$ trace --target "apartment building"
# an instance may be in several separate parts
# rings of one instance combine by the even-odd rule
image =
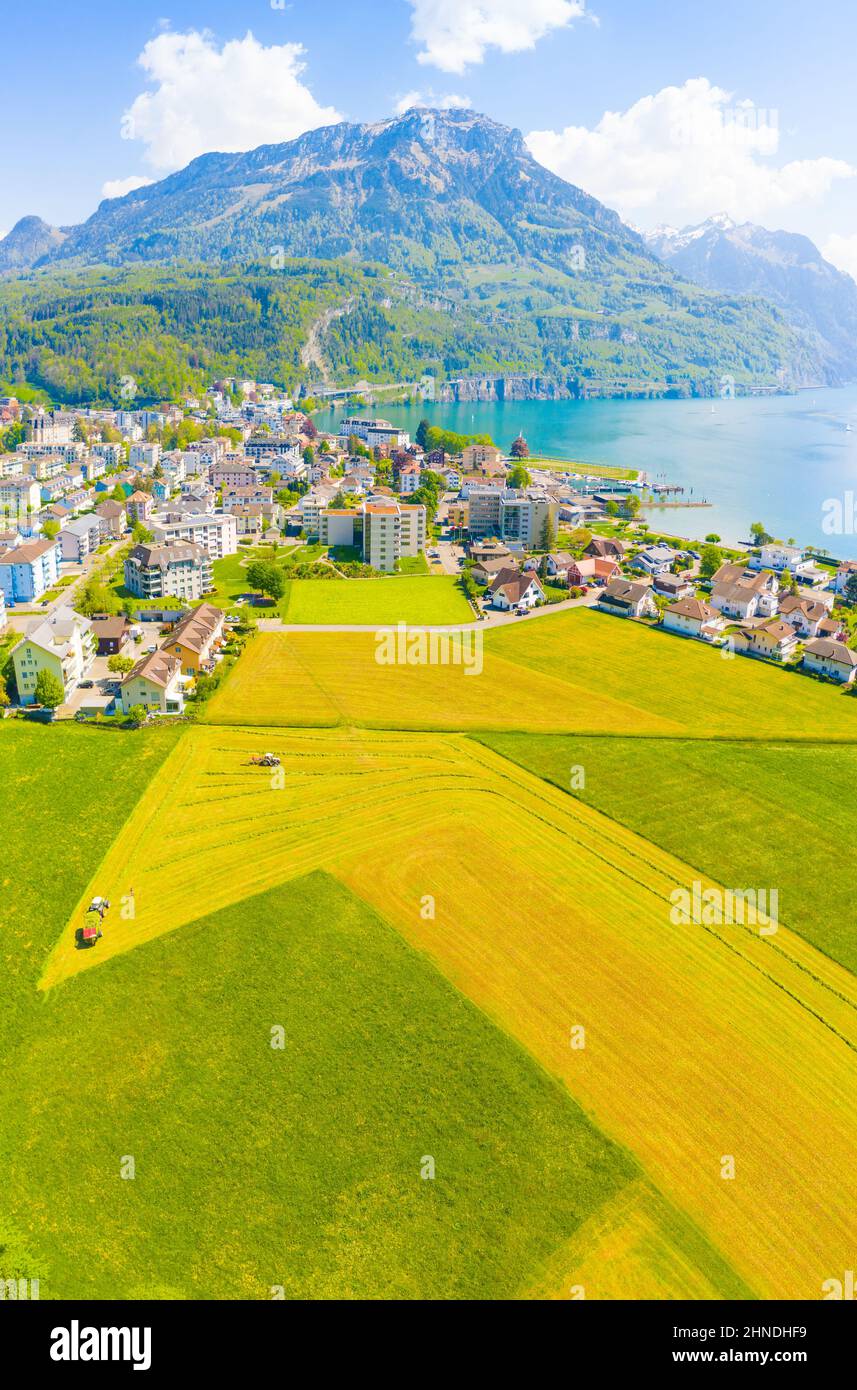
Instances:
[[[213,587],[213,565],[211,556],[200,545],[179,541],[168,544],[140,545],[134,546],[124,564],[125,587],[137,597],[151,599],[174,597],[187,601],[199,599]]]
[[[377,446],[392,449],[407,448],[411,441],[409,433],[394,426],[390,421],[381,418],[349,417],[340,421],[339,436],[344,441],[354,435],[370,448]]]
[[[70,520],[60,531],[59,537],[62,559],[67,562],[81,563],[96,550],[107,532],[107,526],[97,514],[94,513]]]
[[[47,670],[60,680],[67,699],[91,666],[97,650],[90,620],[66,606],[58,607],[48,618],[39,619],[27,629],[26,634],[13,650],[12,655],[16,683],[21,703],[27,705],[35,703],[37,679],[41,671]]]
[[[0,585],[7,605],[20,602],[32,602],[39,599],[58,580],[61,555],[59,540],[44,539],[15,546],[0,555]]]
[[[426,513],[423,505],[376,501],[365,503],[362,508],[363,526],[362,546],[364,562],[383,572],[392,572],[402,556],[415,556],[424,549],[426,532]]]
[[[204,549],[214,561],[236,553],[238,549],[238,532],[235,517],[230,514],[182,513],[168,511],[163,515],[152,520],[151,527],[156,543],[164,545],[180,541],[189,542]]]
[[[37,480],[29,477],[10,477],[0,480],[0,514],[5,518],[16,518],[39,511],[42,501],[41,489]]]

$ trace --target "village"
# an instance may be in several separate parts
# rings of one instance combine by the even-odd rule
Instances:
[[[272,386],[232,380],[214,384],[205,399],[154,408],[51,410],[0,399],[0,652],[3,711],[54,717],[141,719],[179,715],[209,692],[224,658],[237,656],[259,613],[269,628],[282,619],[277,604],[291,575],[304,580],[435,579],[449,588],[419,590],[440,600],[424,622],[435,627],[490,623],[574,603],[719,647],[723,652],[778,663],[851,687],[857,676],[857,654],[851,645],[857,589],[857,562],[837,562],[768,536],[759,525],[742,551],[726,548],[714,534],[699,548],[653,532],[646,507],[658,499],[646,476],[530,458],[526,439],[516,438],[507,452],[487,440],[451,435],[423,421],[416,440],[386,419],[351,411],[328,433]],[[312,613],[316,626],[337,626],[325,604],[331,586],[316,584]],[[364,583],[353,620],[370,627],[379,617]],[[404,596],[404,585],[383,595]]]

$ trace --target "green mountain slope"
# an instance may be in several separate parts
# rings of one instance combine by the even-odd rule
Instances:
[[[292,384],[320,372],[340,381],[418,376],[425,369],[440,377],[499,372],[539,378],[512,388],[524,394],[588,394],[605,381],[637,392],[717,393],[729,377],[739,386],[786,386],[819,377],[824,368],[812,343],[762,299],[720,295],[680,279],[615,213],[536,163],[518,133],[470,111],[414,112],[373,126],[337,125],[243,154],[202,156],[170,178],[101,204],[92,217],[36,262],[37,276],[28,283],[7,282],[0,295],[0,376],[25,369],[28,380],[72,378],[80,361],[94,381],[108,381],[130,320],[146,318],[146,354],[161,356],[164,382],[226,356],[240,369]],[[327,310],[311,361],[295,360],[293,332],[305,335]],[[191,295],[219,306],[213,333],[201,341]],[[282,338],[271,330],[270,305],[287,306],[288,330]],[[32,337],[11,314],[33,319]]]

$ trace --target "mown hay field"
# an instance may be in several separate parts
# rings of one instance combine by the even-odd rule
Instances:
[[[473,621],[474,614],[455,576],[436,575],[432,576],[393,576],[366,579],[290,580],[279,611],[285,622],[299,624],[395,624],[399,623],[439,625]]]
[[[338,723],[383,728],[611,733],[629,736],[661,734],[711,738],[857,740],[857,701],[836,688],[741,656],[727,660],[705,646],[582,608],[510,625],[484,635],[482,673],[466,675],[464,666],[379,664],[374,633],[261,634],[249,647],[233,675],[211,702],[207,716],[212,722],[320,726]]]
[[[50,987],[82,971],[116,968],[125,952],[312,869],[326,868],[373,906],[491,1018],[564,1083],[603,1133],[631,1150],[660,1194],[717,1250],[726,1267],[757,1297],[819,1298],[823,1281],[850,1266],[857,1228],[849,1187],[857,1134],[857,993],[851,976],[784,927],[767,939],[748,926],[679,926],[670,921],[670,892],[699,876],[696,870],[530,774],[464,737],[202,727],[183,737],[109,851],[89,886],[119,902],[133,887],[134,917],[112,921],[97,954],[74,951],[73,929],[86,894],[72,915],[42,982]],[[246,764],[251,753],[269,747],[283,758],[283,780]],[[571,1047],[571,1029],[585,1028],[585,1047]],[[735,1178],[722,1177],[722,1160],[734,1156]]]

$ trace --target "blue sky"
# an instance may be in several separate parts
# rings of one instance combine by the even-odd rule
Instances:
[[[699,221],[716,212],[807,232],[841,265],[857,273],[857,148],[854,94],[857,9],[852,0],[719,0],[715,6],[696,0],[382,0],[247,0],[242,3],[91,0],[83,7],[42,0],[35,28],[32,11],[19,3],[4,16],[4,60],[0,100],[5,155],[0,183],[0,231],[31,211],[57,224],[81,221],[95,209],[104,191],[119,192],[129,179],[160,178],[205,148],[240,148],[285,138],[332,119],[375,120],[389,117],[402,102],[459,100],[525,132],[537,157],[642,226]]]

